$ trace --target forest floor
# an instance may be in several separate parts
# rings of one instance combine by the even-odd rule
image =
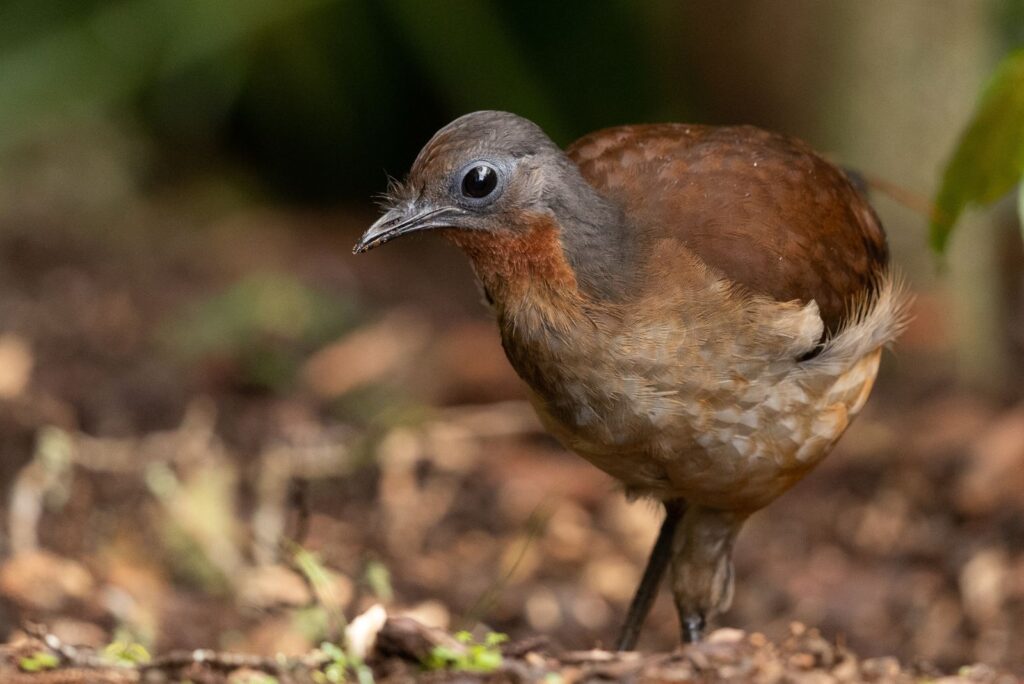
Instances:
[[[286,658],[203,651],[174,652],[143,662],[116,663],[93,652],[67,647],[51,635],[20,635],[0,648],[0,681],[16,684],[120,684],[131,682],[191,682],[197,684],[297,684],[348,681],[361,682],[543,682],[547,684],[574,684],[578,682],[734,682],[814,684],[868,682],[1013,684],[1021,679],[986,665],[964,666],[951,675],[925,664],[904,666],[894,657],[859,658],[852,651],[799,624],[791,625],[791,635],[775,644],[762,635],[728,628],[714,631],[703,642],[662,653],[554,650],[545,637],[506,643],[492,649],[470,646],[439,629],[426,627],[410,618],[396,618],[380,624],[365,659],[345,661],[343,670],[330,654],[318,649],[301,657]],[[26,673],[26,662],[32,670],[48,655],[53,657],[46,668]]]
[[[626,501],[607,477],[559,447],[538,426],[473,290],[469,273],[447,248],[425,240],[355,259],[348,250],[367,217],[248,209],[214,215],[173,198],[140,206],[103,230],[66,227],[9,211],[0,228],[0,512],[6,531],[0,563],[0,682],[213,681],[325,681],[313,672],[344,662],[350,678],[526,681],[941,681],[942,672],[965,681],[1015,681],[1024,671],[1024,404],[1018,395],[996,400],[959,391],[949,383],[938,296],[920,294],[917,319],[896,356],[888,357],[875,395],[835,452],[815,473],[751,521],[738,542],[736,603],[705,643],[681,650],[668,596],[657,601],[636,655],[607,652],[657,529],[655,507]],[[390,617],[363,667],[338,645],[350,621],[380,603]],[[449,636],[465,628],[476,639],[469,647]],[[506,644],[485,645],[493,634],[508,635]]]

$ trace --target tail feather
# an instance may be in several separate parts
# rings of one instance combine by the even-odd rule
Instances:
[[[820,354],[809,362],[815,365],[852,362],[881,347],[891,344],[902,332],[910,321],[913,298],[908,291],[904,279],[891,268],[880,277],[876,288],[856,305],[848,323],[826,343]]]

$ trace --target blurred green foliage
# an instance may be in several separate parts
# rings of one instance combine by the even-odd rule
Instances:
[[[0,9],[0,43],[5,47],[0,55],[0,90],[6,94],[0,111],[0,143],[11,144],[63,118],[86,114],[131,101],[149,90],[215,61],[219,83],[208,83],[203,95],[220,95],[228,85],[228,75],[240,65],[231,51],[246,52],[246,43],[271,27],[323,4],[327,0],[221,0],[212,3],[199,0],[143,0],[108,2],[93,0],[77,2],[14,0]],[[195,98],[188,103],[189,110],[210,109],[211,100]]]
[[[392,602],[394,598],[394,593],[392,585],[390,572],[385,564],[377,560],[370,560],[367,565],[364,574],[364,578],[371,591],[376,598],[384,604],[388,604]]]
[[[434,647],[423,666],[430,671],[447,669],[460,672],[483,673],[493,672],[501,666],[503,661],[500,645],[508,641],[508,636],[502,633],[488,632],[483,641],[477,642],[469,631],[459,631],[454,637],[462,646],[461,650],[441,645]]]
[[[454,115],[481,108],[511,109],[534,119],[561,142],[593,128],[634,119],[679,117],[685,76],[659,71],[653,33],[660,29],[657,17],[670,2],[631,3],[627,0],[501,3],[496,0],[216,0],[7,0],[0,13],[0,152],[48,134],[63,122],[85,117],[119,117],[148,129],[163,142],[162,148],[172,160],[193,164],[226,152],[255,167],[279,188],[304,198],[362,197],[382,186],[386,169],[399,173],[426,137]]]
[[[598,127],[632,121],[704,118],[692,108],[713,89],[714,74],[696,73],[684,45],[702,40],[700,20],[712,5],[661,0],[583,0],[502,2],[495,0],[140,0],[6,0],[0,9],[0,168],[18,158],[4,153],[53,134],[70,122],[99,117],[148,132],[158,143],[165,173],[193,169],[226,158],[255,171],[271,188],[303,200],[363,199],[383,187],[386,173],[400,174],[430,133],[459,113],[482,108],[508,109],[534,119],[560,144]],[[933,226],[932,243],[940,249],[963,206],[989,197],[1003,187],[1004,163],[995,159],[1003,132],[982,134],[983,129],[1009,130],[1010,116],[999,120],[994,100],[1014,93],[994,83],[953,161],[938,199],[942,213]],[[988,7],[1003,39],[1009,45],[1024,45],[1024,0],[992,0]],[[739,2],[734,11],[741,15],[748,2]],[[735,45],[740,65],[744,45]]]
[[[147,647],[134,639],[132,635],[123,629],[118,629],[114,639],[102,649],[102,658],[113,665],[129,667],[150,662],[152,657]]]
[[[334,684],[350,681],[349,673],[354,674],[354,681],[358,684],[374,684],[373,671],[364,663],[362,659],[347,652],[341,646],[328,642],[323,642],[319,649],[328,660],[321,670],[313,673],[313,681],[319,684],[323,682]]]
[[[1024,47],[1024,0],[995,0],[995,21],[1000,33],[1008,46],[1012,48]]]
[[[931,222],[931,244],[938,252],[944,251],[955,223],[965,208],[971,204],[988,204],[1006,195],[1024,175],[1024,49],[1009,54],[1000,64],[984,90],[971,121],[964,131],[943,176],[942,183],[935,201],[936,215]]]
[[[190,362],[203,361],[231,363],[234,379],[247,386],[268,389],[280,388],[290,383],[309,353],[338,336],[356,323],[356,306],[354,301],[320,292],[306,285],[293,275],[266,273],[247,277],[229,287],[221,293],[204,300],[192,309],[166,324],[166,337],[176,352]]]
[[[19,668],[26,672],[39,672],[56,668],[60,663],[59,657],[51,653],[44,651],[36,651],[32,655],[24,657],[19,660]]]
[[[223,595],[230,591],[232,574],[238,566],[235,542],[237,535],[237,521],[235,517],[234,474],[230,466],[210,458],[210,463],[204,465],[199,473],[182,478],[164,462],[149,463],[145,470],[145,480],[147,487],[161,505],[158,521],[161,546],[165,554],[165,564],[183,584],[197,587],[212,595]],[[136,626],[135,632],[142,632],[141,626]]]

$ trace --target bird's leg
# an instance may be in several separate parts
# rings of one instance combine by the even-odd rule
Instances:
[[[680,615],[682,635],[682,639],[684,643],[696,643],[700,641],[706,626],[706,621],[704,615],[699,612],[692,612],[684,617]]]
[[[624,622],[616,642],[616,651],[629,651],[634,649],[640,632],[653,604],[666,569],[672,557],[672,549],[677,527],[686,509],[685,501],[678,499],[664,502],[666,514],[655,543],[648,560],[642,579],[631,602]]]
[[[699,641],[709,620],[729,607],[733,591],[733,568],[731,558],[734,541],[746,517],[733,512],[721,511],[690,505],[676,530],[672,551],[672,589],[679,616],[683,641],[689,643]]]

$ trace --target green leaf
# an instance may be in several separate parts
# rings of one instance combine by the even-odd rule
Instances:
[[[438,645],[432,649],[432,655],[437,661],[445,664],[451,662],[458,662],[463,656],[463,654],[451,648],[442,645]]]
[[[485,638],[484,644],[488,647],[492,648],[507,642],[509,639],[508,635],[500,632],[489,632]]]
[[[130,666],[150,662],[151,656],[145,646],[136,642],[130,641],[122,641],[118,640],[109,644],[103,649],[102,654],[103,659],[115,665]]]
[[[394,594],[389,571],[387,567],[379,561],[373,560],[368,563],[365,572],[365,579],[373,594],[383,603],[390,603],[393,599]]]
[[[360,664],[355,667],[356,676],[358,684],[375,684],[374,676],[371,669],[366,664]]]
[[[935,200],[936,213],[930,226],[930,243],[938,253],[944,252],[953,228],[964,209],[971,204],[988,204],[1008,193],[1024,174],[1024,49],[1011,53],[1000,63],[981,96],[972,119],[963,133],[956,149],[944,172],[941,187]]]
[[[454,671],[477,672],[492,672],[502,666],[503,658],[498,645],[508,640],[505,634],[491,632],[486,635],[484,642],[477,642],[468,631],[460,631],[454,635],[456,640],[467,647],[464,652],[442,645],[435,646],[423,664],[427,670],[448,669]]]
[[[51,653],[43,651],[37,651],[30,656],[22,658],[19,662],[19,668],[26,672],[38,672],[55,668],[59,665],[59,660],[57,656]]]
[[[492,650],[481,647],[473,652],[471,661],[466,669],[471,671],[480,672],[491,672],[497,669],[502,665],[503,659],[501,653],[496,650]]]
[[[320,645],[320,649],[324,654],[324,655],[333,661],[347,664],[346,655],[340,646],[330,642],[324,642]]]

